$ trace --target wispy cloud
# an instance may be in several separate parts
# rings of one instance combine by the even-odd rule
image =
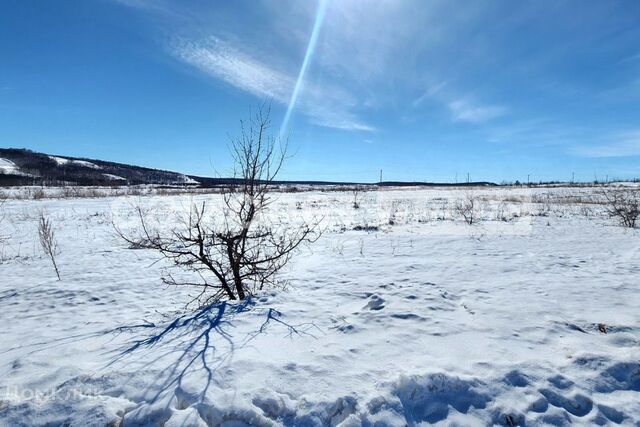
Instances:
[[[437,122],[447,132],[473,132],[493,143],[516,143],[530,147],[546,146],[565,153],[582,143],[581,154],[591,156],[632,151],[635,146],[627,141],[596,145],[606,140],[593,135],[591,119],[598,121],[603,115],[590,116],[603,102],[582,103],[577,109],[574,101],[580,97],[598,97],[617,106],[634,102],[640,92],[635,70],[640,57],[634,36],[615,50],[601,42],[611,30],[620,27],[618,20],[603,20],[604,13],[578,10],[570,4],[559,4],[552,9],[533,3],[525,7],[488,7],[480,1],[453,15],[447,0],[434,0],[426,5],[420,0],[342,0],[329,2],[316,50],[296,111],[311,123],[326,127],[356,131],[373,131],[372,120],[381,128],[390,128],[399,123],[416,125]],[[315,15],[318,2],[302,2],[295,0],[209,3],[197,10],[170,0],[114,0],[148,12],[161,11],[172,18],[162,19],[162,32],[185,37],[171,50],[174,56],[212,78],[260,98],[271,97],[277,104],[288,105]],[[578,64],[584,57],[594,61],[605,58],[622,62],[615,79],[596,79],[597,67],[582,76],[561,64]],[[570,34],[566,33],[564,13],[581,16],[580,25]],[[534,120],[546,116],[563,118],[559,123]],[[522,37],[522,27],[539,36]],[[609,6],[601,5],[597,10],[609,12]]]
[[[540,117],[536,118],[508,120],[508,122],[488,126],[481,131],[485,136],[487,141],[507,145],[512,149],[516,151],[522,150],[525,147],[535,147],[549,149],[554,146],[574,146],[577,141],[593,141],[593,130],[581,126],[569,125],[561,121],[551,118]]]
[[[640,59],[640,53],[636,53],[638,54],[631,55],[624,58],[618,62],[620,64],[633,61],[639,61]]]
[[[640,156],[640,130],[635,130],[633,131],[625,132],[609,138],[609,141],[598,145],[583,146],[579,146],[574,149],[574,154],[585,157],[625,157]]]
[[[640,96],[640,77],[634,77],[626,81],[618,82],[617,86],[602,91],[597,95],[600,100],[613,103],[626,102],[636,99]]]
[[[507,110],[505,107],[494,105],[483,105],[475,103],[465,99],[459,99],[448,103],[448,107],[455,121],[462,121],[472,123],[482,123],[497,118],[506,114]]]
[[[422,104],[426,99],[431,98],[438,93],[444,88],[447,83],[446,81],[441,81],[440,83],[434,84],[430,86],[417,98],[412,102],[412,106],[416,107]]]
[[[303,112],[310,117],[311,122],[317,125],[331,128],[352,131],[358,131],[373,132],[377,130],[377,128],[359,120],[352,113],[333,108],[329,106],[325,107],[316,105],[310,106],[306,103],[303,103],[308,106],[303,107]]]
[[[437,103],[447,109],[453,121],[480,124],[490,121],[504,115],[509,111],[505,106],[480,103],[472,95],[460,96],[455,92],[458,92],[449,81],[444,80],[437,83],[429,85],[423,93],[412,101],[411,105],[416,109],[429,100],[435,101]]]
[[[288,103],[295,84],[295,79],[293,75],[270,66],[251,55],[216,37],[211,37],[201,42],[193,42],[180,40],[173,44],[172,51],[175,57],[195,67],[204,73],[258,97],[267,97],[283,105]],[[303,90],[299,103],[301,111],[315,124],[322,126],[346,130],[373,131],[375,128],[361,121],[349,110],[354,104],[353,99],[347,94],[336,88],[328,87],[319,88],[307,81]]]
[[[186,42],[182,41],[177,43],[173,50],[175,56],[211,76],[222,80],[240,89],[261,97],[268,96],[279,102],[285,102],[295,82],[292,77],[281,72],[274,70],[218,39],[211,37],[204,43]]]

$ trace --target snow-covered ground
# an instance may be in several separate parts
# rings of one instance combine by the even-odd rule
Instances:
[[[21,171],[20,170],[15,163],[7,159],[1,158],[0,159],[0,174],[11,174],[16,175],[27,176],[29,175]]]
[[[108,179],[115,180],[126,181],[126,179],[122,177],[117,175],[104,173],[105,174],[101,174],[106,178]]]
[[[0,249],[0,425],[147,426],[286,426],[523,425],[640,425],[640,230],[623,229],[605,216],[591,189],[490,189],[475,190],[413,189],[359,193],[359,209],[353,209],[354,193],[312,192],[282,194],[268,215],[283,221],[323,218],[324,236],[313,245],[303,248],[284,273],[289,285],[286,290],[269,291],[250,301],[215,305],[199,311],[183,311],[190,290],[164,287],[159,280],[164,265],[153,252],[131,249],[113,233],[112,221],[125,228],[133,224],[133,207],[139,203],[168,228],[174,211],[185,209],[193,201],[218,202],[216,195],[123,197],[85,199],[7,200],[0,234],[9,238]],[[37,220],[43,210],[52,221],[59,242],[60,283],[38,246]],[[479,224],[468,226],[453,213],[454,201],[471,195],[482,199]]]
[[[64,165],[71,164],[82,166],[94,169],[101,169],[101,167],[91,162],[83,160],[68,159],[66,158],[54,156],[48,156],[53,160],[60,166]]]
[[[17,168],[15,164],[11,161],[7,159],[1,158],[0,159],[0,173],[11,173],[17,170]]]

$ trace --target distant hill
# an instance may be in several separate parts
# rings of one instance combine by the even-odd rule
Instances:
[[[125,185],[153,184],[160,185],[198,185],[199,181],[180,173],[91,159],[49,155],[24,149],[0,149],[0,186],[27,185],[44,185],[48,186],[71,185],[96,186]]]
[[[193,176],[174,172],[92,159],[52,155],[32,151],[26,149],[0,148],[0,187],[32,185],[53,186],[122,186],[147,184],[152,185],[213,187],[236,182],[234,178],[217,178]],[[365,184],[353,182],[303,181],[273,181],[278,185],[321,186],[404,186],[450,186],[455,184],[445,183],[411,182],[384,182],[372,184]],[[485,182],[471,182],[454,185],[459,186],[491,186],[496,184]]]

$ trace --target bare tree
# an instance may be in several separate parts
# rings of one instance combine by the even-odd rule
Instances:
[[[480,205],[479,201],[476,197],[472,192],[465,192],[463,198],[456,201],[454,208],[456,213],[461,216],[467,224],[472,225],[478,222],[479,216],[479,211]]]
[[[213,211],[206,203],[192,204],[187,215],[178,219],[179,225],[166,233],[152,227],[143,209],[138,206],[137,211],[140,228],[136,237],[126,236],[116,228],[117,232],[133,246],[156,250],[172,262],[174,267],[196,273],[201,280],[195,283],[177,279],[170,274],[163,278],[164,282],[171,285],[189,285],[201,289],[193,301],[201,305],[222,299],[242,300],[262,289],[278,285],[277,274],[288,262],[297,248],[305,242],[314,242],[319,236],[318,221],[310,225],[303,221],[298,225],[274,223],[263,215],[273,201],[270,191],[286,157],[286,146],[270,134],[269,108],[261,108],[250,119],[248,123],[241,122],[241,136],[232,139],[230,149],[234,166],[233,177],[222,191],[222,207]]]
[[[60,281],[60,275],[56,259],[58,252],[58,247],[54,229],[49,219],[45,216],[44,212],[41,212],[38,227],[39,240],[42,248],[45,254],[51,261],[58,279]]]
[[[640,190],[632,189],[624,189],[622,190],[612,190],[603,192],[606,202],[606,209],[609,216],[617,219],[622,226],[632,228],[636,228],[637,220],[640,216]]]

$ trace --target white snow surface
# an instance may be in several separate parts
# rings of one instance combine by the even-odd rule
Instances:
[[[192,185],[199,184],[199,182],[186,175],[182,174],[180,174],[178,178],[178,180],[180,183]]]
[[[288,289],[264,292],[250,301],[220,304],[196,311],[183,309],[193,290],[163,286],[159,280],[163,264],[153,252],[129,249],[113,232],[112,221],[124,228],[133,224],[133,204],[142,203],[161,226],[169,228],[173,212],[200,200],[219,204],[218,196],[165,196],[46,200],[7,200],[3,227],[10,238],[0,251],[0,426],[241,426],[570,425],[640,425],[640,230],[625,230],[603,216],[599,205],[544,203],[550,196],[567,201],[592,190],[475,189],[490,205],[479,224],[470,226],[452,217],[447,207],[464,193],[457,190],[398,190],[363,193],[359,209],[352,209],[352,193],[320,192],[281,194],[268,215],[293,224],[300,215],[324,219],[325,232],[318,242],[303,249],[285,271]],[[43,209],[53,223],[61,249],[58,258],[62,279],[59,283],[37,243],[37,220]],[[376,226],[371,232],[353,229]]]
[[[58,165],[63,165],[67,164],[72,160],[64,158],[55,156],[49,156],[50,158],[51,159],[55,161]]]
[[[103,173],[102,175],[106,178],[108,179],[115,180],[125,180],[126,182],[126,179],[120,176],[112,174]]]
[[[15,170],[17,170],[17,166],[11,161],[7,159],[1,158],[0,159],[0,171],[2,171],[2,173],[9,173]]]
[[[88,161],[80,160],[69,159],[61,157],[55,156],[48,156],[53,160],[59,165],[65,165],[71,163],[80,166],[82,166],[94,169],[101,169],[101,167],[93,163]]]
[[[29,176],[29,174],[22,172],[16,164],[10,160],[2,158],[0,158],[0,174],[9,174],[25,176]]]

